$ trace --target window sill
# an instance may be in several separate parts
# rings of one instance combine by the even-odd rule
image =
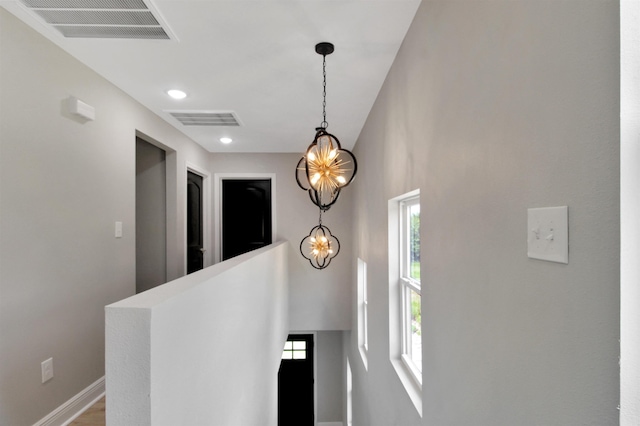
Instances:
[[[402,384],[411,400],[421,418],[422,416],[422,386],[416,379],[412,370],[402,358],[397,359],[392,359],[391,362]]]
[[[359,352],[364,365],[366,371],[368,371],[368,363],[367,350],[366,346],[362,345],[360,346],[359,347]]]

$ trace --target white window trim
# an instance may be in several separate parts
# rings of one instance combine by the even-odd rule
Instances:
[[[367,288],[368,284],[367,277],[367,265],[365,261],[358,257],[357,262],[357,292],[358,332],[358,347],[365,369],[368,370],[368,293]]]
[[[411,241],[408,237],[409,231],[409,208],[420,203],[419,192],[418,194],[404,197],[398,201],[398,206],[400,215],[398,219],[400,229],[399,244],[399,255],[400,285],[402,312],[401,326],[402,326],[401,359],[408,369],[413,379],[417,381],[421,388],[422,385],[422,375],[421,370],[414,362],[410,355],[412,351],[411,328],[410,320],[411,314],[411,290],[421,296],[421,283],[410,276],[411,274],[410,250]]]
[[[402,237],[401,215],[403,214],[403,202],[419,197],[419,190],[415,190],[389,200],[388,205],[388,224],[389,236],[388,240],[389,268],[389,326],[390,360],[402,384],[420,416],[422,416],[422,374],[406,353],[405,343],[407,339],[404,335],[406,313],[408,308],[404,302],[403,292],[405,288],[417,288],[410,278],[401,278],[407,266],[402,266],[408,247]]]

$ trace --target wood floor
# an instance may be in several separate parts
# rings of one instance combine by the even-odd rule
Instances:
[[[68,426],[106,426],[105,413],[105,396],[99,400],[86,411],[72,422]]]

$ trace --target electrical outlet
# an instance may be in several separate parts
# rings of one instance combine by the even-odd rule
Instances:
[[[44,383],[52,379],[53,377],[53,360],[54,359],[50,358],[41,363],[42,383]]]

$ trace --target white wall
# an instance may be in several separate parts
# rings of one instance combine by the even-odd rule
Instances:
[[[353,370],[354,425],[600,425],[618,423],[619,386],[620,288],[619,254],[620,232],[619,9],[615,0],[551,1],[423,1],[354,150],[360,165],[355,191],[353,256],[367,261],[369,282],[369,347],[367,372],[358,354],[356,333],[351,333],[348,352]],[[421,196],[423,344],[423,418],[419,417],[389,362],[387,200],[419,187]],[[568,266],[526,258],[527,208],[569,205],[570,260]]]
[[[288,332],[288,243],[281,242],[239,256],[106,307],[107,423],[111,425],[257,425],[277,425],[277,375],[283,348]]]
[[[314,269],[299,251],[300,242],[318,222],[318,208],[311,202],[307,193],[299,188],[295,180],[295,168],[302,154],[213,154],[209,168],[215,173],[272,173],[276,175],[276,212],[277,232],[276,239],[289,241],[290,291],[290,330],[304,331],[327,330],[341,330],[350,328],[351,308],[350,304],[351,298],[350,286],[352,263],[351,254],[351,219],[350,214],[352,191],[351,185],[344,189],[340,199],[327,213],[323,214],[323,224],[328,226],[341,242],[341,251],[326,269],[319,271]]]
[[[133,294],[135,290],[135,138],[138,131],[172,148],[176,152],[167,158],[168,172],[174,182],[170,189],[171,217],[169,280],[184,274],[184,207],[186,180],[186,161],[207,168],[208,153],[112,85],[0,7],[0,369],[0,425],[31,425],[96,381],[104,375],[104,306]],[[96,108],[96,121],[84,122],[65,112],[62,101],[74,95]],[[41,384],[40,362],[50,357],[54,359],[54,379]],[[123,221],[124,238],[114,239],[114,221]]]

